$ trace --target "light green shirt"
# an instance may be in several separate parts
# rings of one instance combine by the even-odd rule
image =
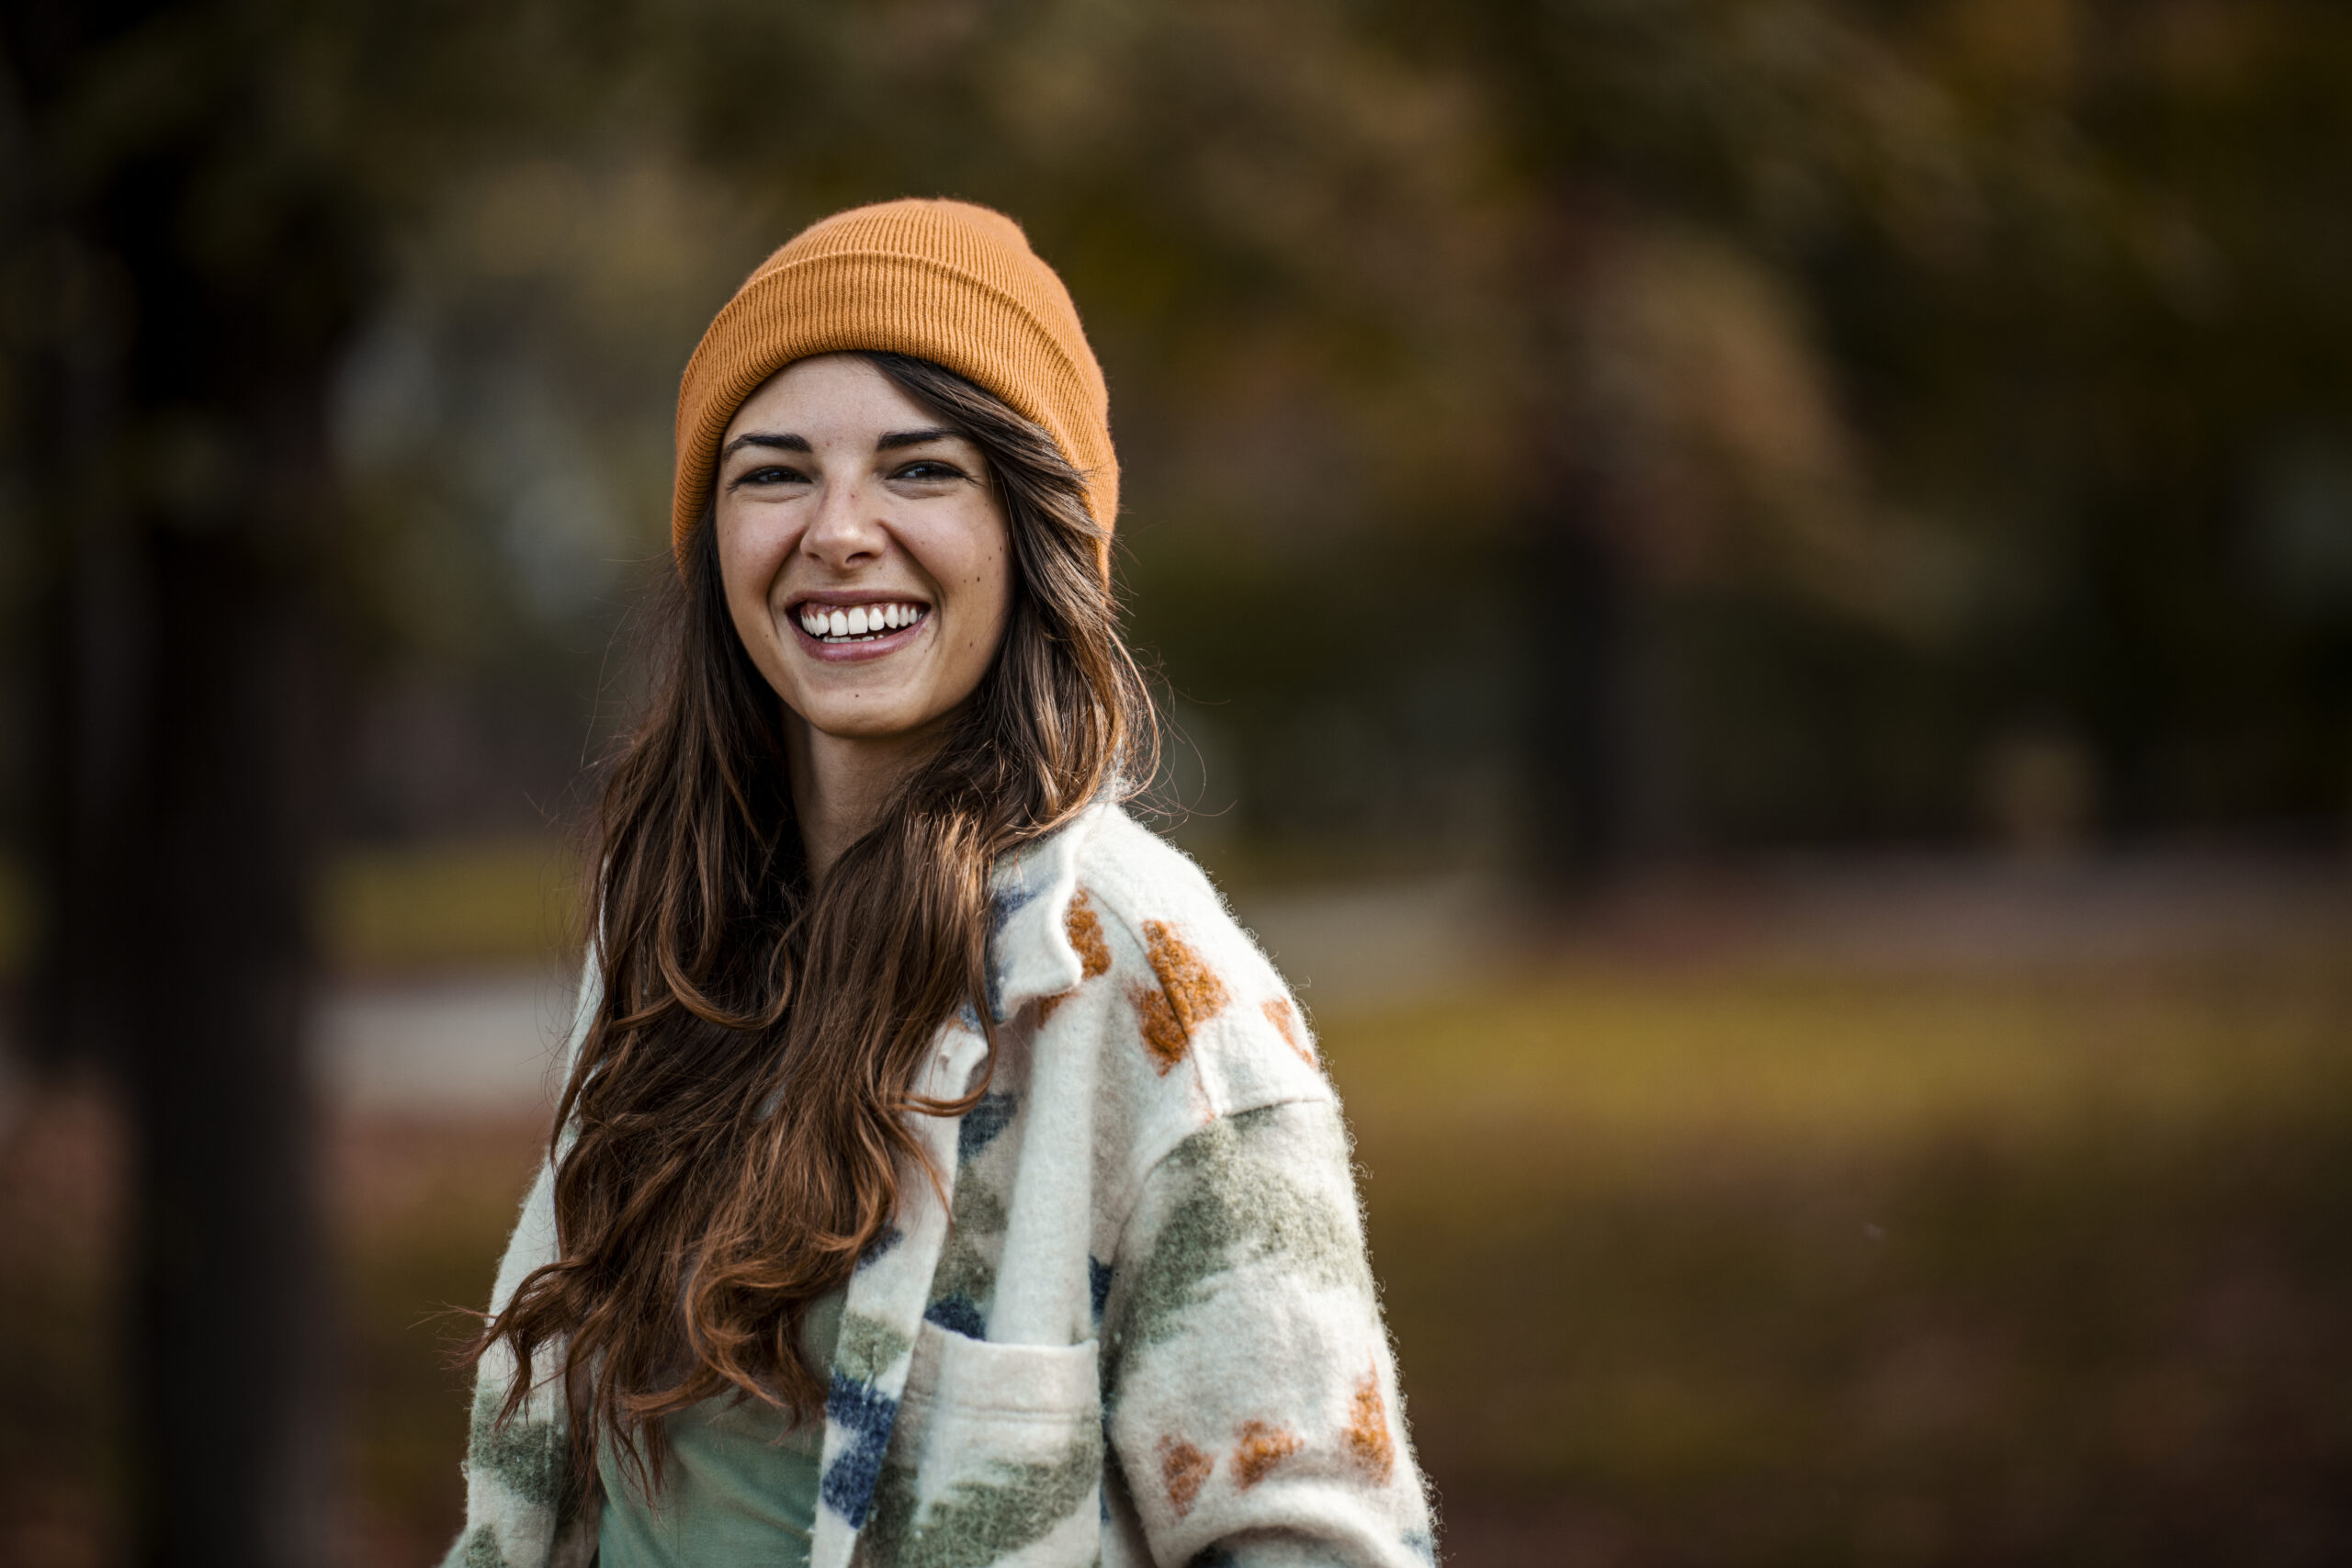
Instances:
[[[788,1415],[757,1400],[733,1393],[715,1397],[667,1418],[670,1450],[661,1495],[649,1500],[608,1443],[598,1456],[605,1497],[599,1530],[599,1568],[807,1568],[817,1503],[824,1422],[821,1416],[796,1428]],[[811,1303],[803,1342],[814,1367],[829,1366],[845,1297],[838,1291]]]

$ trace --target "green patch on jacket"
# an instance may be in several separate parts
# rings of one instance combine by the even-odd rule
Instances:
[[[911,1339],[892,1324],[863,1314],[845,1313],[842,1321],[831,1364],[833,1370],[858,1382],[874,1383],[911,1346]]]
[[[508,1568],[507,1562],[497,1541],[493,1528],[482,1524],[466,1536],[461,1568]]]
[[[952,1206],[950,1235],[933,1276],[932,1291],[934,1299],[960,1293],[976,1303],[985,1303],[992,1298],[997,1265],[995,1258],[1009,1223],[1008,1206],[993,1186],[968,1169],[960,1174]]]
[[[1040,1540],[1082,1508],[1091,1517],[1103,1463],[1101,1427],[1089,1419],[1074,1436],[1069,1448],[1054,1461],[992,1464],[987,1477],[957,1481],[942,1498],[919,1512],[913,1474],[903,1466],[889,1463],[882,1472],[860,1542],[873,1562],[894,1568],[982,1568]]]
[[[1209,1299],[1212,1280],[1242,1263],[1265,1263],[1308,1285],[1361,1291],[1368,1301],[1373,1290],[1352,1213],[1329,1192],[1303,1183],[1295,1173],[1304,1166],[1345,1161],[1345,1142],[1333,1110],[1317,1106],[1319,1123],[1304,1130],[1283,1124],[1280,1107],[1266,1107],[1216,1121],[1180,1144],[1169,1156],[1163,1171],[1179,1184],[1175,1201],[1147,1251],[1123,1270],[1127,1277],[1117,1325],[1108,1348],[1105,1391],[1114,1391],[1132,1357],[1179,1334],[1186,1312]]]
[[[470,1470],[486,1474],[527,1504],[556,1508],[569,1491],[570,1443],[562,1427],[551,1420],[517,1418],[501,1425],[497,1416],[505,1393],[503,1388],[487,1383],[477,1392],[472,1416],[468,1462]],[[473,1546],[469,1545],[469,1568]]]

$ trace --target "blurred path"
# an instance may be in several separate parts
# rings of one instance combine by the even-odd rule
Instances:
[[[1457,987],[1501,969],[1549,964],[1785,963],[1840,969],[1991,970],[2337,952],[2352,958],[2352,867],[2314,857],[2176,853],[2035,867],[1979,858],[1828,859],[1649,881],[1558,916],[1534,917],[1492,881],[1469,876],[1238,897],[1235,909],[1314,1011],[1386,1006]],[[322,1023],[322,1079],[333,1099],[355,1109],[412,1111],[526,1110],[553,1103],[555,1058],[571,1015],[571,982],[548,967],[499,974],[341,984],[328,998]],[[0,1051],[0,1128],[10,1121],[17,1071]]]
[[[1236,916],[1250,930],[1309,1010],[1391,1003],[1451,987],[1494,964],[1510,950],[1510,902],[1498,886],[1483,877],[1456,877],[1332,890],[1301,890],[1233,900]]]
[[[330,994],[322,1022],[321,1056],[329,1094],[355,1109],[410,1111],[527,1109],[554,1102],[556,1058],[571,1017],[571,984],[536,970],[510,974],[345,985]],[[1387,1003],[1457,983],[1479,955],[1477,911],[1493,901],[1481,883],[1456,880],[1329,893],[1303,893],[1249,902],[1239,912],[1311,1007]]]
[[[1555,934],[1570,952],[1608,958],[1656,951],[1847,970],[1890,969],[1954,972],[2149,964],[2342,950],[2352,934],[2352,863],[2333,856],[2177,852],[2045,863],[1959,855],[1790,858],[1740,872],[1660,878],[1598,902],[1563,923]]]
[[[551,1108],[560,1089],[553,1077],[572,1013],[572,984],[536,970],[508,974],[344,987],[329,995],[321,1026],[321,1065],[327,1093],[345,1105],[366,1110],[435,1111]]]

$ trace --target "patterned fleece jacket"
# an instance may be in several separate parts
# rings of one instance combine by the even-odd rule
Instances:
[[[915,1117],[948,1196],[910,1171],[896,1223],[853,1273],[830,1381],[810,1568],[934,1568],[1338,1564],[1408,1568],[1433,1562],[1432,1520],[1407,1439],[1392,1358],[1366,1258],[1340,1112],[1294,998],[1194,864],[1114,807],[1102,806],[996,868],[987,1001],[999,1026],[999,1059],[986,1095],[961,1118]],[[468,1466],[469,1519],[444,1568],[588,1564],[595,1554],[597,1500],[572,1477],[560,1388],[542,1382],[506,1426],[495,1424],[514,1365],[496,1351],[481,1364]],[[526,1272],[556,1256],[549,1172],[530,1191],[494,1288],[502,1308]],[[920,1087],[942,1100],[967,1092],[988,1054],[976,1013],[944,1027]],[[583,995],[571,1050],[598,1002]]]

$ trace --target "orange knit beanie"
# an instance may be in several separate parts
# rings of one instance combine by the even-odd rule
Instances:
[[[803,357],[854,349],[893,352],[933,361],[986,389],[1048,432],[1085,481],[1089,509],[1106,533],[1115,522],[1118,473],[1108,426],[1107,389],[1069,294],[1057,274],[1031,250],[1018,223],[991,209],[952,199],[901,199],[846,210],[811,224],[765,260],[718,313],[692,355],[682,380],[675,426],[673,546],[681,558],[710,492],[719,440],[742,402],[775,372]]]

